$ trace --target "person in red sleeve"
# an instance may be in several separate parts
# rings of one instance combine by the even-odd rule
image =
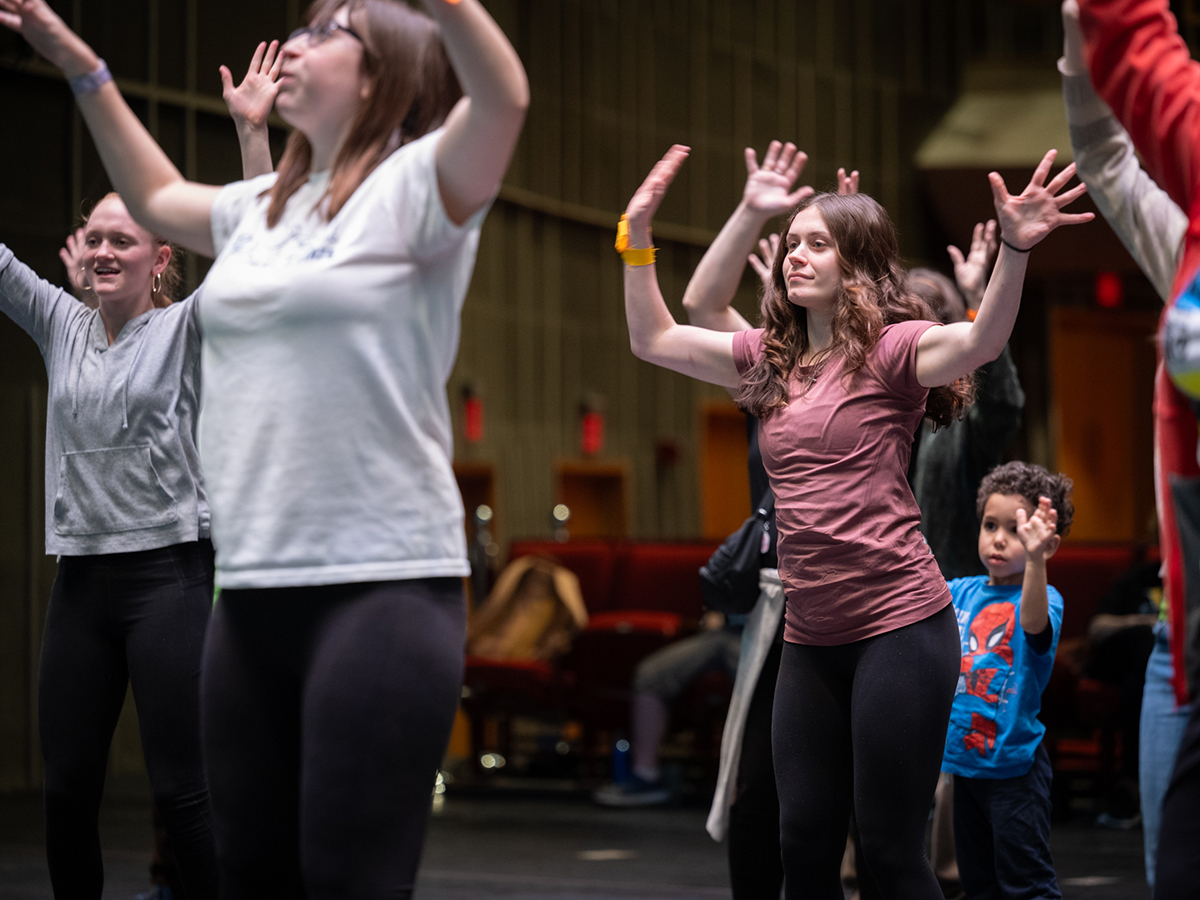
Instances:
[[[1187,604],[1184,598],[1200,590],[1200,557],[1190,550],[1198,531],[1196,518],[1188,512],[1200,508],[1200,471],[1196,458],[1197,434],[1194,403],[1200,396],[1200,159],[1195,150],[1200,133],[1200,71],[1178,31],[1167,0],[1080,0],[1080,18],[1089,72],[1097,91],[1130,134],[1148,172],[1190,218],[1172,291],[1160,325],[1160,364],[1156,380],[1154,410],[1161,484],[1170,487],[1160,499],[1162,549],[1165,565],[1164,585],[1173,617],[1172,636],[1177,700],[1187,700],[1185,653]],[[1200,783],[1200,705],[1187,725],[1163,808],[1155,890],[1157,900],[1200,896]]]

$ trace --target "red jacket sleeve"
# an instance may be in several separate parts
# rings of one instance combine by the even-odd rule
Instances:
[[[1085,41],[1085,52],[1093,85],[1131,136],[1152,178],[1167,191],[1171,198],[1194,219],[1193,204],[1200,176],[1200,65],[1193,61],[1166,0],[1080,0],[1080,21]]]

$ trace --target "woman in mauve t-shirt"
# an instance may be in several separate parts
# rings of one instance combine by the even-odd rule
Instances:
[[[689,150],[676,144],[653,169],[626,209],[625,274],[626,308],[633,352],[642,359],[727,388],[761,421],[760,447],[776,498],[779,566],[787,597],[785,643],[775,697],[773,751],[780,801],[786,897],[841,898],[840,865],[852,804],[866,861],[881,887],[892,897],[939,899],[942,894],[923,852],[925,826],[938,775],[960,658],[959,635],[946,584],[918,529],[920,514],[905,478],[913,437],[924,415],[943,425],[960,415],[970,399],[967,375],[1002,352],[1015,321],[1029,250],[1057,226],[1088,221],[1093,215],[1060,212],[1085,189],[1083,185],[1059,193],[1075,172],[1072,164],[1046,184],[1055,152],[1045,156],[1022,195],[1010,196],[998,174],[989,175],[1003,244],[975,322],[937,325],[925,304],[907,289],[894,228],[884,209],[867,195],[815,194],[803,199],[787,221],[762,303],[763,329],[719,332],[676,324],[662,298],[652,260],[650,221]]]

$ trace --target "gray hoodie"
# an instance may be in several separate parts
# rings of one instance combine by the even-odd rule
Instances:
[[[163,309],[154,309],[128,322],[110,347],[99,314],[36,275],[0,243],[0,310],[30,335],[38,345],[46,365],[49,383],[45,469],[45,540],[47,554],[79,556],[146,550],[209,537],[209,517],[196,443],[200,387],[200,344],[195,295]]]

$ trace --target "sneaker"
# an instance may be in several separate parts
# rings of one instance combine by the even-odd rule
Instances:
[[[615,807],[627,807],[660,805],[666,803],[670,798],[670,792],[661,781],[650,782],[631,774],[628,780],[618,783],[611,783],[598,788],[592,795],[595,802],[601,805]]]

